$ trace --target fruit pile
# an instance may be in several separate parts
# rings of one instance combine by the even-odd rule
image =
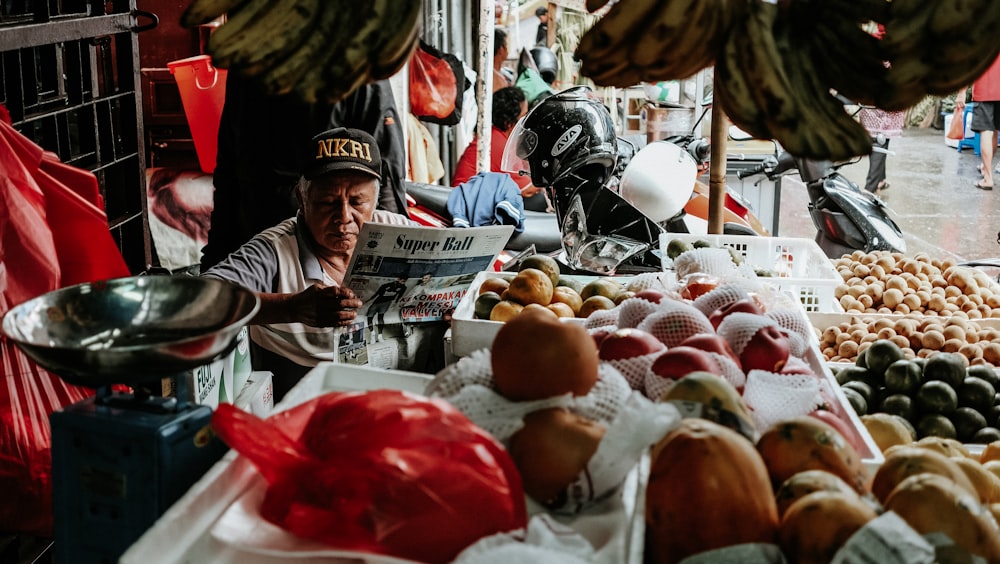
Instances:
[[[992,364],[1000,366],[1000,329],[983,327],[977,321],[968,319],[959,314],[946,317],[915,315],[875,318],[854,317],[824,330],[815,329],[821,352],[826,360],[832,362],[854,362],[877,340],[890,340],[902,350],[905,358],[926,358],[938,352],[949,352],[962,354],[970,364]]]
[[[928,2],[924,0],[828,0],[823,2],[750,0],[619,0],[581,39],[575,53],[583,74],[603,86],[629,87],[636,84],[688,78],[703,68],[715,65],[715,100],[735,124],[758,139],[777,139],[789,153],[807,158],[839,160],[871,152],[871,137],[846,111],[833,91],[856,102],[889,110],[906,110],[929,94],[947,95],[969,85],[987,69],[1000,51],[1000,43],[991,36],[1000,21],[1000,12],[990,0],[959,2]],[[875,23],[884,25],[884,35],[874,36]]]
[[[953,456],[942,454],[943,442],[922,441],[909,446],[894,446],[886,452],[886,461],[871,475],[850,443],[828,424],[810,417],[794,417],[777,423],[754,444],[726,427],[700,419],[688,419],[653,447],[646,497],[646,533],[645,554],[648,562],[679,562],[688,557],[711,550],[728,549],[715,555],[719,560],[741,561],[740,545],[748,543],[777,544],[788,562],[832,562],[846,544],[859,542],[854,535],[860,528],[882,526],[877,518],[884,512],[894,511],[909,527],[907,541],[923,542],[916,536],[939,532],[949,536],[958,549],[992,562],[1000,560],[1000,461],[993,460],[1000,452],[1000,442],[984,451],[982,463],[958,445]],[[894,539],[904,543],[897,528]]]
[[[971,319],[1000,317],[1000,287],[981,270],[956,265],[950,260],[931,259],[926,253],[917,253],[910,259],[901,254],[878,251],[867,253],[856,251],[833,261],[844,282],[835,289],[835,296],[846,311],[887,314],[921,313],[925,315],[950,315],[959,314]]]
[[[1000,377],[991,365],[969,365],[965,357],[957,353],[938,353],[926,359],[907,359],[900,348],[890,340],[876,340],[858,358],[856,364],[835,369],[835,376],[853,409],[861,416],[878,412],[901,417],[917,438],[936,437],[959,440],[965,443],[985,444],[1000,440]],[[875,424],[870,418],[866,424]]]
[[[613,278],[599,277],[585,285],[572,278],[561,276],[558,264],[552,257],[540,253],[528,257],[521,262],[518,272],[511,280],[495,277],[485,279],[479,287],[474,306],[475,319],[484,319],[505,322],[527,309],[546,308],[562,318],[586,318],[596,311],[612,309],[624,300],[637,294]]]

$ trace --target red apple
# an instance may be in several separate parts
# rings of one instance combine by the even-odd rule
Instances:
[[[654,289],[645,289],[635,293],[634,297],[643,299],[657,304],[667,297],[664,293]]]
[[[717,334],[711,333],[700,333],[691,336],[683,340],[679,345],[682,346],[691,346],[709,352],[713,352],[731,358],[738,367],[740,366],[740,360],[738,355],[733,351],[731,346],[727,340]]]
[[[610,335],[616,330],[613,326],[598,327],[600,328],[591,329],[589,332],[591,336],[594,340],[595,344],[599,349],[602,342]]]
[[[694,347],[677,345],[668,349],[655,359],[651,367],[652,372],[664,378],[679,379],[692,372],[705,371],[722,377],[722,370],[717,361],[705,351]]]
[[[599,358],[606,361],[626,359],[661,351],[666,348],[664,344],[647,332],[632,328],[623,328],[608,334],[599,344]]]
[[[760,315],[762,312],[754,300],[750,298],[743,298],[729,303],[714,311],[709,316],[709,320],[713,327],[717,329],[725,317],[734,312],[742,312]]]
[[[752,370],[757,369],[773,372],[778,372],[787,363],[790,353],[789,341],[780,328],[774,325],[765,325],[759,329],[746,344],[740,355],[740,363],[744,371],[748,373]]]

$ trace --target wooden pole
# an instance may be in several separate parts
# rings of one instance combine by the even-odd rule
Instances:
[[[712,234],[722,234],[723,232],[726,191],[727,145],[729,121],[724,112],[717,97],[713,97],[711,132],[711,145],[710,168],[708,232]]]
[[[480,6],[479,39],[478,43],[480,72],[476,82],[476,96],[478,103],[478,119],[476,128],[477,148],[477,172],[490,171],[491,167],[490,149],[491,149],[493,73],[493,60],[495,17],[494,0],[480,0]]]

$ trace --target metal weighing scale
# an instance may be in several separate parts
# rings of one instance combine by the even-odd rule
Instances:
[[[96,395],[52,414],[52,471],[55,537],[54,550],[56,563],[114,562],[221,457],[227,448],[209,429],[212,409],[187,401],[187,380],[192,370],[225,356],[235,347],[237,335],[259,308],[259,299],[249,291],[227,282],[195,277],[138,276],[78,285],[50,292],[11,309],[3,321],[3,332],[36,363],[72,384],[98,389]],[[149,390],[158,390],[164,377],[176,379],[175,397],[160,397]],[[132,393],[111,390],[116,383],[132,387]]]

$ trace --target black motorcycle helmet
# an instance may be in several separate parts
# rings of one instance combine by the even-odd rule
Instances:
[[[540,75],[545,82],[551,86],[557,77],[559,66],[558,59],[550,48],[543,46],[536,46],[529,51],[534,61]]]
[[[581,86],[572,88],[548,97],[528,113],[515,127],[507,141],[501,165],[503,171],[520,174],[530,173],[532,184],[541,187],[550,186],[559,178],[570,173],[602,183],[606,181],[614,169],[618,156],[617,139],[610,113],[589,88]]]

